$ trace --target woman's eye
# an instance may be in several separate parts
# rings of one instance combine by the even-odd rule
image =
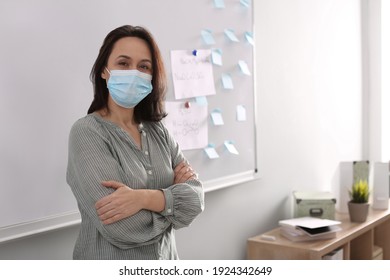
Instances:
[[[146,72],[151,72],[151,66],[147,65],[140,65],[139,67],[141,71]]]
[[[128,66],[127,62],[119,62],[118,64],[121,66]]]

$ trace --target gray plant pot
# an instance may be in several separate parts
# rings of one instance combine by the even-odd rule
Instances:
[[[348,202],[348,207],[350,219],[351,222],[365,222],[367,218],[368,215],[369,205],[368,203],[356,203]]]

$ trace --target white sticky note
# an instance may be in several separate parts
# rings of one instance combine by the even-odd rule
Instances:
[[[163,120],[167,128],[183,150],[202,149],[208,145],[208,107],[200,105],[195,102],[188,101],[173,102],[169,101],[165,102],[165,109],[168,113],[167,117]]]
[[[221,111],[216,110],[211,113],[211,117],[214,124],[215,125],[224,125],[224,123]]]
[[[221,66],[223,65],[222,60],[222,51],[219,49],[213,49],[211,53],[212,60],[213,64]]]
[[[238,65],[239,63],[239,67],[242,73],[249,76],[251,75],[251,73],[246,62],[242,60],[239,60]]]
[[[224,0],[214,0],[214,4],[215,8],[217,8],[221,9],[225,8],[225,5]]]
[[[228,74],[223,73],[221,77],[222,77],[222,84],[224,89],[234,89],[233,82],[231,76]]]
[[[237,109],[236,107],[237,113],[237,121],[246,121],[246,108],[242,105],[237,105]]]
[[[225,141],[224,144],[227,149],[230,153],[238,155],[239,153],[234,145],[235,144],[231,141]]]
[[[246,32],[245,35],[245,37],[248,43],[251,43],[249,44],[254,45],[253,33],[251,32]]]
[[[213,66],[210,60],[211,54],[211,49],[196,49],[196,55],[193,54],[193,51],[185,50],[171,50],[171,67],[175,99],[186,99],[201,96],[215,95],[216,93],[213,71]]]
[[[203,39],[204,42],[208,45],[214,45],[215,43],[215,41],[212,34],[212,31],[208,29],[205,29],[201,31],[201,35]]]
[[[214,147],[209,147],[211,146],[207,147],[204,150],[209,158],[212,159],[220,158],[219,157],[219,156]]]
[[[239,42],[239,39],[237,38],[233,29],[225,29],[224,32],[227,37],[232,41],[235,42]]]

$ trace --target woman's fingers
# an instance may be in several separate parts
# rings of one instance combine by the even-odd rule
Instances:
[[[198,178],[197,177],[197,175],[189,164],[185,161],[184,161],[179,164],[178,164],[174,170],[175,177],[174,178],[174,183],[182,183],[190,179]]]
[[[121,187],[126,187],[126,185],[120,182],[111,180],[109,181],[103,181],[102,184],[103,186],[112,188],[117,189]]]
[[[115,220],[116,221],[115,217],[119,218],[118,215],[120,215],[118,206],[115,199],[116,199],[116,194],[115,192],[102,198],[95,203],[95,208],[99,217],[101,221],[106,224],[111,223]],[[111,188],[117,190],[123,187],[127,187],[123,183],[115,181],[103,181],[102,184],[103,186]]]
[[[174,172],[176,173],[178,172],[184,168],[188,167],[189,166],[188,162],[184,161],[181,162],[175,167]]]
[[[115,189],[114,192],[102,198],[95,203],[95,207],[99,218],[105,225],[110,224],[131,216],[135,214],[141,210],[143,206],[142,203],[142,199],[140,199],[140,193],[128,187],[124,184],[116,181],[106,181],[102,182],[102,186],[109,187]]]

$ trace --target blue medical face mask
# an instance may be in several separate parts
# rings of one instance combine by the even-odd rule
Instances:
[[[106,68],[110,75],[107,85],[111,96],[114,102],[118,105],[125,108],[133,108],[140,102],[149,94],[150,94],[153,88],[151,83],[152,75],[135,70],[112,70],[110,71]]]

